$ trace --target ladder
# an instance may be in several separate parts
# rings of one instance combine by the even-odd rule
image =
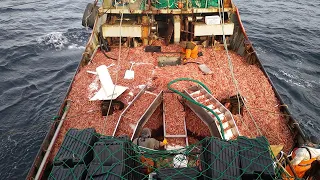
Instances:
[[[119,118],[113,133],[113,137],[114,136],[126,134],[130,137],[131,141],[135,138],[137,138],[143,127],[154,112],[157,108],[162,102],[162,97],[163,93],[162,91],[158,94],[153,93],[148,91],[146,91],[147,87],[146,85],[136,96],[133,100],[124,110],[121,114]],[[131,118],[126,116],[129,110],[139,106],[139,104],[132,105],[136,102],[141,98],[145,98],[143,97],[147,95],[151,95],[155,97],[154,98],[152,102],[147,106],[147,108],[140,112],[138,113],[142,113],[140,117],[135,119],[130,119]],[[119,129],[126,129],[128,133],[118,134],[120,133]],[[128,122],[128,117],[130,120],[134,127],[130,127],[129,123]]]
[[[240,135],[236,124],[230,111],[224,106],[216,99],[205,89],[201,86],[194,86],[184,91],[185,94],[195,101],[200,103],[213,110],[219,117],[222,123],[224,134],[226,140],[235,139]],[[186,101],[186,105],[208,126],[210,131],[211,135],[217,137],[222,138],[221,128],[218,119],[211,112],[193,103]]]
[[[185,141],[185,144],[179,144],[182,146],[188,146],[188,140],[185,116],[184,106],[180,103],[178,99],[176,98],[179,96],[173,93],[165,93],[163,96],[163,120],[164,136],[168,141],[170,145],[171,140],[176,139],[184,138],[185,139],[180,141]]]

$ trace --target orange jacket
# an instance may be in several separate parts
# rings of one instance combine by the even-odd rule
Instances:
[[[316,158],[312,158],[308,160],[303,160],[297,165],[292,165],[292,166],[296,173],[298,177],[299,178],[303,178],[304,175],[306,171],[310,169],[311,167],[312,162],[316,160]],[[294,177],[294,175],[289,166],[288,164],[286,167],[286,171],[293,177]],[[295,178],[288,178],[283,177],[283,179],[289,180],[288,179],[292,180]],[[296,155],[295,152],[292,153],[292,157],[293,159]],[[293,150],[295,151],[297,149]]]
[[[194,59],[198,57],[198,46],[195,44],[197,43],[195,43],[191,41],[192,42],[187,42],[187,44],[186,48],[183,48],[182,51],[184,54],[185,52],[186,58],[192,58]],[[194,48],[193,49],[190,47],[194,46]]]

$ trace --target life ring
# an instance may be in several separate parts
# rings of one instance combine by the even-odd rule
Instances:
[[[83,14],[82,22],[82,26],[86,27],[90,27],[92,29],[94,25],[96,17],[98,14],[98,7],[91,3],[88,3],[85,10]]]

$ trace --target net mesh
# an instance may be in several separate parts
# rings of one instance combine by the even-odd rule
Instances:
[[[218,7],[218,0],[192,0],[188,1],[184,0],[154,0],[153,2],[152,0],[152,5],[157,8],[160,9],[166,8],[173,9],[178,9],[178,2],[180,2],[184,4],[185,7],[188,2],[188,7],[190,8],[194,7],[195,8],[205,8],[214,7]]]
[[[244,137],[239,137],[235,140],[224,141],[214,137],[208,137],[203,139],[196,143],[183,148],[172,150],[154,150],[138,146],[132,143],[127,136],[114,137],[97,134],[94,129],[90,128],[81,130],[77,129],[69,129],[59,150],[54,159],[52,164],[47,171],[50,172],[47,179],[134,179],[278,179],[283,177],[283,171],[275,165],[275,159],[270,150],[269,144],[265,137],[259,137],[252,139]]]

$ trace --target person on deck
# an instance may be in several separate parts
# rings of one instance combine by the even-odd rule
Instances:
[[[310,142],[306,144],[306,145],[299,148],[294,149],[292,153],[292,159],[291,163],[298,177],[298,178],[302,178],[307,170],[310,169],[312,162],[318,159],[319,161],[320,157],[320,139],[314,136],[311,136],[310,138]],[[286,170],[291,174],[289,175],[293,176],[293,174],[289,167],[287,165]]]
[[[163,146],[167,145],[167,141],[165,138],[162,142],[157,140],[153,138],[151,138],[151,130],[148,128],[144,128],[141,133],[139,137],[135,139],[134,139],[133,143],[139,146],[145,147],[150,149],[154,149],[156,150]]]
[[[191,58],[196,59],[198,56],[198,47],[196,43],[191,41],[187,41],[187,42],[184,41],[180,43],[180,45],[182,48],[182,52],[185,53],[185,57],[183,59],[184,62],[188,61]]]
[[[303,179],[308,180],[319,180],[320,178],[320,160],[316,160],[312,162],[311,167],[308,171],[306,171],[303,177]]]

